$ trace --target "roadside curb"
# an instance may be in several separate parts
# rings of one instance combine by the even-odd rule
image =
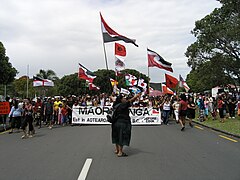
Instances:
[[[0,129],[0,133],[4,132],[5,131],[3,127],[1,125]],[[10,129],[10,126],[7,126],[6,129],[6,131]]]
[[[197,121],[193,121],[195,120],[191,121],[197,124],[205,127],[213,130],[219,132],[223,133],[227,135],[234,136],[232,137],[240,138],[240,135],[233,134],[219,129],[212,127],[208,126]]]

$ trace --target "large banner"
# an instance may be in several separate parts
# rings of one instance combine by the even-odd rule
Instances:
[[[96,107],[88,106],[84,107],[80,106],[75,106],[77,107],[73,107],[72,118],[72,123],[75,124],[110,124],[107,120],[106,116],[108,111],[112,107],[108,106],[101,107],[101,106]],[[141,107],[137,108],[130,108],[130,113],[131,121],[132,125],[160,125],[162,121],[161,120],[161,114],[159,109],[155,109],[148,107]]]

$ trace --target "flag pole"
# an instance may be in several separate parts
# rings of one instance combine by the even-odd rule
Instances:
[[[28,98],[29,92],[29,88],[28,90],[29,86],[28,88],[29,84],[29,63],[27,66],[27,81],[26,88],[27,88],[26,95],[27,99]]]
[[[108,63],[107,58],[105,45],[104,41],[103,32],[102,21],[101,23],[101,28],[102,34],[103,44],[104,54],[106,66],[107,71],[108,69]],[[100,13],[100,15],[101,15],[101,14]]]
[[[149,72],[149,65],[148,67],[148,96],[150,93],[150,78],[149,75],[150,77]]]
[[[103,40],[103,46],[105,59],[106,67],[107,71],[108,69],[108,63],[106,54],[106,50],[105,45]]]
[[[148,96],[150,93],[150,79],[149,75],[150,77],[149,72],[149,59],[148,62],[148,91],[147,89],[148,92]],[[148,58],[148,51],[147,53],[147,60]],[[148,49],[148,48],[147,47],[147,49]]]
[[[181,84],[180,79],[180,73],[179,75],[179,80],[177,88],[177,97],[179,94],[179,92],[180,82]]]

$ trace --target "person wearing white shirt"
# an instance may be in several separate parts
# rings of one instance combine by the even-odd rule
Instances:
[[[171,109],[171,105],[170,98],[168,97],[166,97],[163,102],[162,104],[163,110],[163,123],[166,125],[168,125],[170,111]]]

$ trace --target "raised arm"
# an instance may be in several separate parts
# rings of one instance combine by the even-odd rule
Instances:
[[[139,93],[135,95],[135,96],[128,100],[129,102],[133,102],[142,95],[140,94],[142,93]]]

